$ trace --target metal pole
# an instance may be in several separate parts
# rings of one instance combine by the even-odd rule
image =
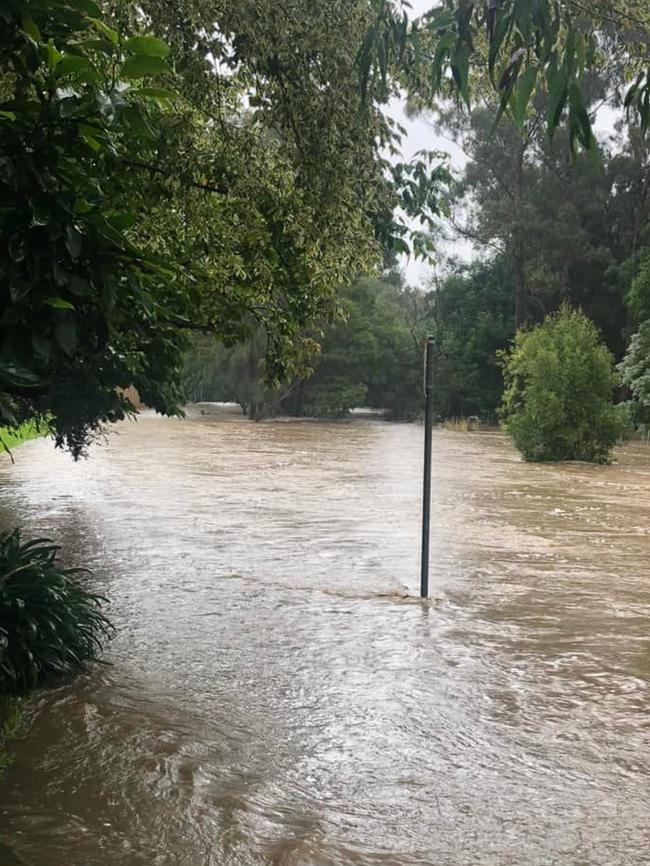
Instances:
[[[429,336],[426,341],[425,348],[424,373],[425,408],[424,439],[424,465],[423,488],[422,525],[421,574],[420,596],[427,599],[429,592],[429,563],[430,529],[431,481],[431,461],[433,410],[432,394],[433,386],[433,337]]]

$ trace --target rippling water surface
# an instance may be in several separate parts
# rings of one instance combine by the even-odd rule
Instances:
[[[179,422],[148,417],[122,426],[88,461],[75,464],[44,441],[31,442],[16,451],[17,465],[0,460],[0,523],[54,536],[77,562],[94,568],[94,584],[110,596],[118,635],[108,655],[111,665],[37,695],[15,750],[15,763],[0,785],[0,863],[36,866],[331,866],[624,866],[650,863],[650,450],[641,444],[625,446],[613,467],[524,465],[500,435],[435,432],[431,605],[401,596],[417,592],[422,429],[367,420],[344,424],[296,422],[250,423],[234,417],[196,417]]]

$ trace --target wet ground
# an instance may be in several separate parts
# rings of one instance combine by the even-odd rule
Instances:
[[[650,449],[638,443],[620,448],[613,466],[523,464],[502,435],[434,432],[432,604],[401,597],[417,593],[422,427],[367,420],[344,423],[278,422],[255,424],[233,417],[195,417],[181,422],[147,417],[124,426],[78,465],[40,440],[17,449],[15,466],[0,460],[0,524],[56,537],[74,561],[94,568],[93,584],[110,596],[118,634],[107,657],[111,664],[36,696],[0,794],[0,862],[45,866],[387,866],[636,866],[650,861]]]

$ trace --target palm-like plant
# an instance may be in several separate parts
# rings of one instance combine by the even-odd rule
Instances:
[[[69,674],[81,668],[87,662],[98,658],[105,642],[113,636],[114,628],[101,610],[105,598],[87,590],[79,578],[88,571],[78,568],[62,568],[58,561],[59,547],[46,538],[22,543],[18,529],[0,534],[0,693],[19,693],[53,676]]]

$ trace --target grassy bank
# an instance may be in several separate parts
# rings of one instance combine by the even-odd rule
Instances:
[[[0,426],[0,451],[14,448],[24,442],[44,435],[43,427],[39,425],[36,421],[27,421],[17,427],[4,427]]]

